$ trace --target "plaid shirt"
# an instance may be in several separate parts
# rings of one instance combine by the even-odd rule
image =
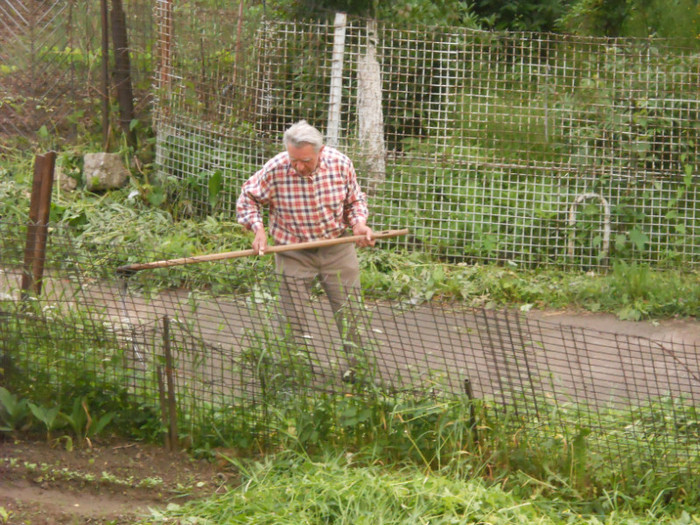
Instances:
[[[366,196],[360,189],[352,162],[347,156],[326,145],[322,150],[318,165],[314,173],[308,177],[302,176],[293,169],[287,152],[282,152],[270,160],[244,184],[237,202],[237,221],[247,228],[254,230],[263,225],[262,206],[269,206],[270,233],[276,244],[289,244],[338,237],[361,220],[366,220],[368,215]]]

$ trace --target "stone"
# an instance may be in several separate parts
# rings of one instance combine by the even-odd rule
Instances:
[[[58,184],[61,191],[66,192],[70,192],[74,191],[77,187],[78,183],[77,179],[66,174],[66,170],[62,166],[57,164],[54,169],[54,181]]]
[[[118,154],[100,152],[102,153],[89,153],[84,155],[84,160],[83,175],[85,182],[85,186],[88,191],[101,191],[121,188],[126,184],[129,178],[129,173]]]

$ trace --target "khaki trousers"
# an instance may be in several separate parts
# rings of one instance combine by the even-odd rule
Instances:
[[[339,333],[343,341],[343,348],[351,362],[354,362],[353,356],[360,350],[359,317],[362,311],[360,298],[361,294],[359,267],[355,245],[350,243],[313,249],[276,253],[275,258],[277,270],[280,275],[280,301],[283,319],[282,324],[283,328],[289,327],[295,339],[308,333],[308,323],[306,317],[306,311],[310,302],[311,290],[315,279],[319,279],[320,283],[328,298]]]

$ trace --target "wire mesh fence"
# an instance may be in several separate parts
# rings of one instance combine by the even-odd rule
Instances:
[[[234,286],[228,294],[209,294],[192,290],[154,287],[159,275],[154,272],[118,276],[115,271],[127,257],[126,251],[76,248],[69,233],[56,228],[50,237],[40,295],[21,290],[21,278],[28,265],[20,249],[25,233],[24,228],[3,223],[0,238],[0,340],[5,384],[22,385],[30,392],[63,403],[91,385],[131,401],[157,416],[172,410],[183,433],[226,431],[233,440],[253,435],[273,445],[277,429],[274,415],[290,404],[309,403],[320,396],[341,403],[349,397],[361,400],[373,393],[384,399],[456,399],[468,396],[512,417],[514,426],[573,438],[574,429],[591,431],[590,446],[614,465],[651,465],[659,469],[697,472],[700,460],[700,425],[697,418],[700,387],[700,341],[696,333],[658,340],[630,331],[617,333],[542,319],[507,310],[468,309],[456,304],[421,303],[389,298],[375,299],[368,289],[350,312],[361,337],[348,346],[348,313],[335,317],[320,286],[292,298],[301,321],[294,331],[280,299],[280,280],[261,259],[257,278],[235,276],[237,263],[228,263]],[[159,270],[170,274],[185,271],[182,266]],[[159,253],[142,255],[158,260]]]
[[[457,28],[398,27],[355,18],[309,23],[275,22],[262,18],[257,10],[238,11],[225,2],[147,2],[126,1],[137,112],[146,110],[153,97],[157,132],[156,164],[163,179],[173,182],[170,193],[176,211],[183,214],[231,213],[241,183],[279,149],[280,134],[291,123],[303,117],[324,131],[328,140],[352,156],[370,201],[374,229],[410,228],[414,235],[395,242],[406,249],[424,251],[452,261],[507,261],[525,266],[553,264],[604,268],[612,258],[673,265],[698,264],[698,139],[700,64],[698,52],[661,39],[601,39],[549,34],[482,32]],[[0,133],[30,141],[54,132],[65,140],[94,126],[101,88],[99,5],[78,0],[15,3],[6,0],[0,3],[1,104]]]
[[[175,180],[178,194],[191,213],[232,212],[240,184],[278,150],[281,134],[293,122],[304,118],[324,131],[328,142],[351,155],[370,199],[373,225],[380,229],[409,227],[415,234],[399,242],[405,248],[426,251],[453,261],[510,261],[521,265],[570,264],[585,267],[606,266],[612,257],[653,263],[696,264],[700,253],[697,182],[700,55],[664,40],[598,39],[549,34],[483,32],[457,28],[400,28],[355,18],[305,24],[232,19],[228,31],[216,25],[229,39],[190,38],[192,22],[163,1],[156,3],[156,19],[170,21],[160,25],[161,72],[156,113],[158,134],[157,161],[161,176]]]
[[[70,143],[81,134],[99,131],[100,99],[105,95],[102,72],[102,36],[100,3],[83,0],[22,1],[0,0],[0,129],[3,139],[0,152],[6,147],[33,144],[38,140],[48,141],[53,145]],[[152,60],[152,47],[155,40],[155,29],[151,4],[142,0],[126,0],[131,60],[131,77],[134,84],[135,107],[137,115],[141,118],[150,111],[150,93],[153,67]],[[112,88],[108,78],[108,90]]]

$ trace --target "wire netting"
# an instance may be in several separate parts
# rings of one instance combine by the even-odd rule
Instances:
[[[7,147],[33,145],[39,140],[56,144],[68,143],[83,134],[99,130],[99,120],[94,116],[99,113],[100,99],[104,94],[101,69],[102,64],[100,3],[86,0],[17,1],[13,0],[0,0],[0,120],[1,152]],[[143,0],[126,0],[131,71],[137,117],[142,118],[149,112],[153,65],[152,60],[152,47],[155,41],[155,28],[151,3]],[[108,90],[113,89],[108,78]]]
[[[521,265],[572,264],[582,267],[606,266],[611,258],[677,265],[698,264],[698,141],[700,62],[697,50],[681,47],[672,40],[589,38],[555,34],[483,32],[458,28],[401,27],[354,18],[341,22],[285,23],[266,20],[254,9],[240,13],[226,2],[173,2],[160,0],[153,4],[135,0],[126,2],[132,70],[137,92],[136,112],[144,113],[153,96],[158,138],[156,160],[160,176],[175,183],[170,192],[182,214],[231,213],[241,183],[278,150],[281,133],[291,123],[304,117],[353,158],[370,199],[374,229],[410,228],[414,235],[395,241],[397,245],[458,261],[510,261]],[[92,116],[101,94],[99,4],[74,0],[20,3],[0,1],[0,94],[0,134],[32,140],[59,133],[64,140],[96,127]],[[148,92],[150,78],[155,77],[155,90]]]
[[[525,266],[553,264],[604,268],[612,257],[651,263],[697,264],[700,247],[698,227],[698,142],[700,55],[666,40],[588,38],[549,34],[486,32],[457,28],[401,28],[359,19],[297,23],[220,16],[220,9],[189,18],[186,9],[173,13],[171,4],[164,0],[156,3],[156,19],[161,20],[159,96],[155,109],[158,133],[157,164],[162,177],[177,181],[174,190],[189,213],[234,212],[235,198],[242,182],[279,150],[282,131],[296,120],[305,119],[326,133],[327,141],[352,156],[370,201],[374,229],[410,228],[414,235],[396,242],[404,248],[423,251],[455,261],[509,261]]]
[[[636,326],[620,333],[606,332],[571,322],[541,319],[518,311],[464,308],[458,304],[421,303],[386,297],[380,299],[367,288],[339,325],[318,285],[293,299],[301,320],[298,330],[289,332],[279,297],[280,280],[261,257],[259,272],[236,275],[237,263],[227,261],[233,285],[229,293],[210,294],[200,291],[154,286],[164,276],[186,271],[186,266],[119,275],[114,271],[128,256],[127,250],[77,249],[68,233],[56,227],[49,238],[41,294],[21,290],[21,277],[31,262],[23,256],[25,228],[3,223],[0,256],[0,340],[5,384],[22,384],[36,395],[46,394],[54,402],[66,402],[91,385],[135,401],[144,409],[160,414],[168,392],[174,396],[181,429],[229,428],[231,437],[255,435],[274,444],[276,428],[271,415],[289,403],[306,401],[323,396],[339,400],[376,393],[384,399],[456,399],[468,395],[512,416],[514,424],[572,438],[573,428],[591,430],[590,446],[615,465],[653,465],[656,469],[697,471],[700,455],[697,413],[700,388],[700,342],[695,331],[662,340],[640,335]],[[359,343],[348,346],[345,328],[351,316],[360,333]],[[160,253],[142,254],[158,261]]]

